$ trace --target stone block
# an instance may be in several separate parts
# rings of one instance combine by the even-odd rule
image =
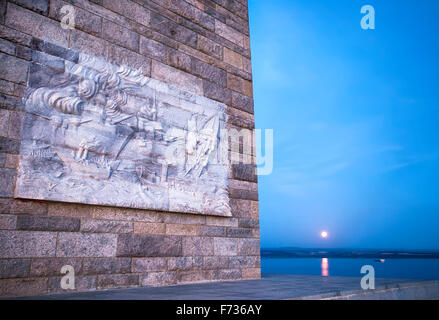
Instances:
[[[56,238],[57,234],[53,232],[37,232],[2,230],[0,230],[0,258],[10,258],[33,257],[48,257],[55,256],[56,244]]]
[[[219,12],[218,8],[222,8],[221,7],[214,5],[208,4],[206,1],[206,4],[203,4],[203,10],[208,14],[216,19],[221,20],[219,21],[225,22],[226,20],[226,16],[222,13]]]
[[[112,0],[103,0],[102,3],[104,7],[109,9],[141,24],[149,27],[150,15],[150,11],[146,8],[132,1],[128,0],[120,0],[116,1]]]
[[[203,267],[203,258],[201,257],[172,257],[168,259],[168,270],[171,271],[184,271],[200,269]]]
[[[228,72],[227,80],[227,84],[228,88],[229,88],[244,95],[248,97],[252,97],[253,95],[252,89],[252,85],[251,81],[247,80],[242,77],[242,75],[236,75],[229,73]]]
[[[9,95],[13,95],[14,93],[14,86],[15,84],[11,82],[3,80],[0,80],[0,93],[8,94]],[[1,125],[4,126],[5,126],[5,124],[0,120]],[[3,109],[1,109],[0,112],[5,111],[7,111]],[[0,119],[1,119],[1,115],[0,114]]]
[[[238,249],[238,239],[230,238],[214,238],[214,251],[215,255],[220,256],[232,256],[237,255]]]
[[[82,258],[64,258],[55,257],[51,258],[40,258],[32,259],[30,270],[30,277],[54,277],[58,276],[62,277],[64,274],[60,273],[63,266],[68,265],[72,266],[74,270],[75,275],[82,274]]]
[[[138,286],[139,284],[139,275],[135,274],[109,274],[107,275],[99,275],[97,285],[98,289],[110,288],[123,287],[129,287]]]
[[[35,50],[32,53],[32,61],[37,63],[41,65],[49,67],[58,73],[63,73],[65,67],[64,60],[58,57],[53,55],[49,55],[39,51]],[[57,50],[53,52],[61,55],[63,50],[59,50],[62,52],[58,52],[58,50]],[[54,49],[58,46],[53,46]],[[67,49],[64,50],[67,51]]]
[[[155,258],[133,258],[132,263],[132,272],[137,273],[145,273],[155,271],[166,271],[167,269],[167,258],[153,257]]]
[[[243,94],[249,97],[253,97],[253,89],[252,82],[248,80],[244,80],[243,83]]]
[[[157,212],[146,210],[131,209],[123,208],[105,207],[101,207],[83,206],[86,207],[90,207],[91,211],[92,217],[96,219],[117,220],[123,221],[144,222],[161,222],[163,218],[161,214]]]
[[[17,216],[13,215],[7,215],[3,214],[5,215],[0,215],[0,229],[7,229],[12,230],[10,229],[15,229],[16,227]]]
[[[7,168],[12,169],[16,169],[18,165],[18,155],[10,154],[6,154],[4,162],[4,167]]]
[[[244,49],[250,50],[251,48],[250,44],[250,40],[249,36],[245,35],[244,36]]]
[[[94,219],[81,219],[81,225],[80,229],[82,232],[105,233],[132,233],[134,228],[133,226],[133,222],[123,221],[98,220]]]
[[[27,277],[29,276],[30,264],[30,259],[0,259],[0,277],[1,279],[8,278],[20,278]]]
[[[228,47],[224,47],[224,62],[225,62],[239,69],[243,69],[243,56],[236,52],[227,48]]]
[[[234,13],[235,16],[239,16],[241,18],[248,24],[248,6],[247,4],[248,0],[243,4],[242,1],[234,0],[230,0],[228,1],[224,1],[223,4],[229,11]]]
[[[213,242],[213,238],[207,237],[183,237],[183,256],[209,256],[213,255],[214,249]]]
[[[179,283],[192,283],[210,281],[211,279],[211,273],[205,270],[196,270],[194,271],[184,271],[178,272],[177,281]]]
[[[139,51],[139,35],[132,31],[121,26],[104,19],[102,28],[103,32],[103,38],[111,42],[122,46],[134,51]]]
[[[225,256],[214,256],[210,257],[204,257],[204,269],[221,269],[228,268],[229,266],[229,257]]]
[[[259,220],[257,219],[239,219],[239,227],[246,228],[259,228]]]
[[[242,270],[241,268],[242,275],[242,279],[260,279],[261,277],[261,269],[259,268],[243,268]]]
[[[79,231],[80,225],[80,220],[75,218],[69,218],[61,217],[63,218],[52,217],[30,216],[21,215],[17,217],[17,229],[21,230],[40,231]]]
[[[242,92],[243,90],[243,79],[240,77],[230,73],[228,73],[227,76],[227,87],[236,92]]]
[[[38,51],[43,52],[51,56],[57,57],[62,59],[71,61],[76,63],[79,58],[78,52],[69,49],[55,44],[48,41],[46,41],[36,38],[32,38],[31,46],[34,51]],[[33,58],[38,57],[37,55]],[[61,71],[64,72],[64,69]]]
[[[231,237],[240,238],[247,238],[252,237],[252,229],[248,228],[227,228],[227,236]]]
[[[23,85],[18,84],[14,84],[14,95],[18,97],[24,97],[26,93],[27,89],[27,87]]]
[[[131,273],[131,258],[84,258],[83,263],[83,274],[114,274]]]
[[[9,3],[8,5],[6,19],[6,25],[24,33],[27,33],[39,38],[50,41],[56,44],[66,47],[68,46],[70,30],[66,30],[61,27],[59,22],[55,21],[33,12],[13,4]]]
[[[136,257],[157,257],[178,256],[182,256],[182,241],[181,237],[170,236],[154,235],[128,234],[122,234],[118,236],[117,256]]]
[[[227,73],[223,70],[204,62],[197,59],[192,59],[191,64],[191,72],[196,75],[213,82],[223,87],[227,87]]]
[[[230,27],[218,20],[216,20],[215,23],[215,33],[224,38],[241,47],[244,47],[244,35],[238,31]]]
[[[16,55],[17,57],[28,61],[32,59],[32,49],[25,47],[21,45],[17,45],[16,50]]]
[[[202,52],[206,54],[214,57],[220,60],[223,60],[223,47],[219,44],[207,38],[200,35],[198,37],[198,49]]]
[[[255,165],[249,164],[233,164],[232,167],[233,178],[235,179],[253,182],[257,182],[256,169]]]
[[[31,36],[3,25],[0,25],[0,38],[2,38],[11,42],[23,45],[28,46],[30,45],[32,38]]]
[[[238,280],[242,278],[242,274],[240,269],[218,269],[220,270],[215,270],[211,271],[214,280]]]
[[[11,0],[10,2],[20,5],[26,8],[44,15],[48,15],[49,11],[49,5],[50,1],[48,0],[39,0],[37,1],[33,0]]]
[[[171,235],[192,236],[198,235],[199,233],[200,227],[195,225],[190,225],[170,224],[166,224],[166,234]]]
[[[258,201],[258,192],[256,191],[252,191],[240,189],[230,189],[229,192],[230,198],[238,199],[242,199]]]
[[[10,209],[10,213],[16,214],[37,215],[46,215],[48,210],[47,209],[47,203],[44,202],[31,200],[13,199],[11,203]]]
[[[140,46],[139,50],[140,54],[141,54],[159,61],[165,63],[165,65],[168,61],[168,52],[169,48],[166,46],[158,42],[148,38],[141,36],[140,39]]]
[[[68,233],[60,232],[59,234],[58,241],[57,256],[62,257],[113,257],[116,255],[117,235],[113,234],[102,234],[80,233]]]
[[[152,62],[152,77],[159,80],[169,83],[173,84],[183,89],[202,95],[203,93],[203,81],[200,79],[190,74],[177,69],[166,65],[154,60]]]
[[[0,51],[6,53],[10,55],[15,55],[15,52],[16,48],[15,44],[11,42],[0,38]]]
[[[239,239],[238,244],[238,255],[260,255],[260,243],[259,239]]]
[[[171,213],[167,213],[163,212],[159,214],[163,217],[163,222],[165,223],[178,224],[183,224],[200,225],[205,224],[206,219],[204,216],[192,214]]]
[[[169,65],[176,68],[180,69],[186,72],[193,73],[191,69],[192,62],[193,58],[188,55],[176,50],[172,49],[169,52]]]
[[[12,199],[8,198],[1,198],[0,196],[0,214],[8,214],[10,213],[10,209],[12,201]],[[0,154],[1,156],[1,152]]]
[[[0,97],[0,107],[2,107],[11,110],[21,110],[22,108],[22,104],[21,100],[17,97],[11,96],[12,95],[1,94]]]
[[[167,18],[155,12],[151,12],[151,28],[156,31],[170,38],[183,43],[194,48],[198,47],[197,46],[197,34],[191,30],[185,27],[181,26]]]
[[[16,171],[12,169],[2,168],[0,168],[0,196],[6,197],[10,197],[13,196],[14,188],[15,187]]]
[[[150,272],[148,273],[140,276],[140,285],[143,286],[166,286],[173,285],[177,283],[177,272]]]
[[[74,5],[89,12],[111,21],[116,23],[127,28],[130,28],[132,21],[120,14],[103,7],[103,0],[86,1],[82,0],[75,0]]]
[[[0,167],[7,167],[5,166],[6,160],[6,154],[4,153],[0,153]]]
[[[224,227],[210,226],[200,226],[200,234],[201,236],[218,237],[225,236],[226,234],[226,230]]]
[[[75,12],[75,28],[95,36],[99,36],[101,32],[102,28],[102,18],[98,16],[80,8],[74,6]],[[62,11],[61,8],[66,5],[70,5],[66,2],[61,0],[52,0],[52,4],[50,8],[50,17],[60,22],[65,15]]]
[[[255,256],[235,256],[233,257],[229,257],[229,267],[231,268],[235,268],[240,269],[245,268],[256,267],[257,265],[257,257]]]
[[[9,111],[4,109],[0,109],[0,136],[5,137],[9,136],[8,135],[9,121]]]
[[[206,225],[214,226],[231,227],[237,227],[238,225],[238,219],[234,218],[213,217],[212,217],[206,217]]]
[[[206,80],[203,80],[204,91],[204,95],[208,98],[219,101],[227,105],[231,104],[232,97],[231,92],[228,88],[225,88],[214,83]]]
[[[170,0],[165,3],[169,9],[179,15],[184,17],[189,20],[194,22],[209,30],[213,31],[215,27],[215,21],[213,17],[205,13],[198,8],[189,4],[185,1],[175,0]]]
[[[42,294],[47,293],[48,283],[47,278],[26,278],[24,279],[6,279],[0,280],[0,296],[22,296]]]
[[[28,63],[27,61],[8,55],[0,53],[0,77],[5,80],[17,83],[25,84],[27,79]]]
[[[245,57],[243,57],[243,67],[244,71],[250,74],[252,73],[252,71],[251,60]]]
[[[245,45],[246,40],[245,39],[249,34],[249,27],[248,23],[239,17],[235,15],[233,16],[228,16],[225,21],[226,24],[236,30],[243,34],[244,40],[243,39],[244,45],[244,49],[246,44]]]
[[[49,278],[48,285],[49,283],[49,293],[67,293],[78,292],[91,291],[96,290],[97,286],[97,276],[75,276],[75,289],[61,289],[61,282],[62,276],[56,277]]]
[[[84,205],[80,204],[75,204],[51,202],[47,204],[47,214],[50,216],[65,217],[84,218],[88,218],[92,217],[93,211],[93,206]]]
[[[6,13],[6,8],[7,2],[5,0],[1,0],[3,1],[0,1],[0,23],[3,24],[4,24],[5,17]]]
[[[70,40],[70,48],[76,51],[101,57],[105,57],[107,53],[108,47],[109,46],[108,42],[99,38],[81,31],[77,29],[72,30]]]
[[[246,112],[254,114],[254,104],[253,99],[237,92],[232,92],[232,105],[233,107]]]
[[[134,225],[134,233],[145,234],[165,234],[166,232],[166,225],[163,223],[157,223],[139,222],[135,222]]]
[[[0,151],[1,153],[5,153],[18,154],[19,152],[20,145],[18,141],[4,137],[0,137]],[[2,179],[7,179],[7,176],[12,173],[10,172],[6,172],[2,174],[4,174],[4,178]],[[8,187],[9,184],[10,186],[10,180],[9,183],[4,186]],[[0,194],[3,189],[1,186],[0,188]]]

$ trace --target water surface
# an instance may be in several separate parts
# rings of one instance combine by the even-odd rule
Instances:
[[[375,278],[400,278],[433,280],[434,279],[439,280],[439,259],[418,259],[414,258],[406,259],[385,259],[384,262],[376,261],[380,259],[354,258],[271,258],[263,257],[261,261],[262,273],[269,274],[275,273],[282,274],[302,274],[311,275],[359,277],[363,276],[360,272],[362,265],[372,265],[375,270]]]

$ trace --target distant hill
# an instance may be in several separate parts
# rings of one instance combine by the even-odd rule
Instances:
[[[309,248],[311,249],[303,248],[263,248],[260,255],[264,258],[374,258],[378,259],[424,258],[439,259],[439,251],[424,251],[412,250],[408,251],[396,250],[384,250],[362,249],[327,249]]]

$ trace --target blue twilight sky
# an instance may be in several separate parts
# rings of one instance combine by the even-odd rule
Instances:
[[[261,234],[262,247],[288,246],[417,249],[439,249],[439,1],[430,0],[362,0],[249,0],[249,6],[256,119],[257,128],[274,128],[274,171],[270,176],[259,176]],[[360,26],[362,5],[373,4],[376,14],[376,30],[362,30]],[[321,240],[319,234],[324,228],[331,236],[326,240]]]

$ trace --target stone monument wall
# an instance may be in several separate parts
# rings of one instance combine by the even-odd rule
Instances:
[[[0,0],[0,296],[15,296],[69,292],[61,287],[61,268],[66,265],[72,266],[75,274],[75,292],[119,287],[158,286],[207,281],[254,279],[260,277],[258,192],[253,139],[247,140],[245,133],[254,129],[254,114],[247,0]]]

